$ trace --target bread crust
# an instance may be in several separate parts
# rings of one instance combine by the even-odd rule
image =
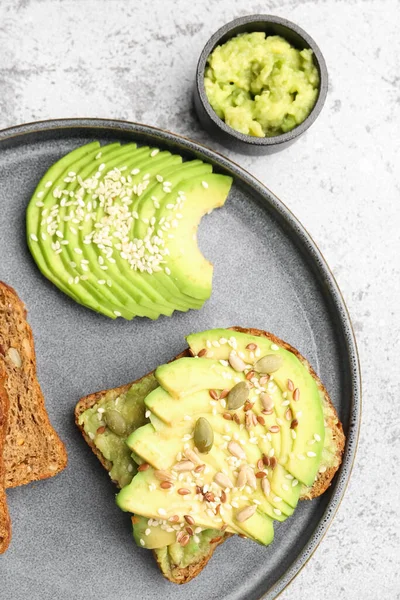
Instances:
[[[8,424],[6,435],[6,444],[3,451],[3,457],[5,468],[5,481],[6,489],[26,484],[32,481],[45,479],[54,476],[66,467],[67,461],[67,455],[65,447],[52,426],[47,413],[42,392],[36,374],[36,357],[32,329],[26,320],[27,314],[26,307],[14,289],[6,283],[0,281],[0,298],[12,317],[21,329],[21,336],[24,343],[22,348],[20,339],[6,340],[8,345],[18,346],[19,354],[24,358],[24,367],[20,373],[13,371],[12,366],[4,354],[0,354],[0,364],[8,376],[5,386],[10,401]],[[41,427],[37,425],[32,434],[25,439],[19,451],[15,429],[20,420],[21,412],[17,399],[12,400],[15,391],[12,387],[11,377],[25,377],[25,387],[29,382],[29,389],[34,400],[35,423],[40,421]],[[33,442],[36,447],[35,459],[32,458],[31,450]],[[10,416],[12,412],[17,414],[19,418],[13,420]],[[21,454],[19,463],[15,465],[15,456]]]
[[[301,497],[302,500],[315,498],[324,493],[331,483],[341,461],[345,443],[345,438],[342,426],[338,418],[336,410],[325,387],[307,360],[292,346],[271,333],[253,328],[244,328],[236,326],[229,328],[233,331],[266,338],[296,355],[315,380],[319,389],[323,395],[326,403],[330,406],[332,416],[328,421],[328,425],[332,428],[333,436],[337,446],[336,455],[339,462],[338,467],[333,467],[319,474],[313,486],[306,494]],[[86,434],[83,427],[79,422],[80,415],[88,409],[96,405],[108,392],[112,391],[119,395],[127,392],[133,384],[141,381],[144,377],[119,387],[94,393],[82,398],[75,407],[75,421],[85,440],[106,470],[110,471],[112,467],[111,463],[105,459],[93,442]],[[199,561],[184,568],[177,567],[172,570],[170,578],[163,572],[164,577],[177,584],[183,584],[190,581],[199,574],[209,561],[216,548],[232,535],[225,533],[220,541],[210,545],[210,551]],[[174,358],[170,362],[180,358],[192,355],[188,348]],[[161,571],[161,566],[154,551],[153,553]],[[153,371],[147,375],[155,373]]]
[[[5,440],[7,425],[7,421],[9,406],[9,400],[4,386],[5,378],[6,378],[5,373],[0,364],[0,554],[4,553],[8,547],[11,539],[11,522],[8,510],[5,488],[5,467],[3,459],[3,449]]]

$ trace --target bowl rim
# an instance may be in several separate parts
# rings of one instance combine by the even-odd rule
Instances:
[[[214,125],[227,135],[243,143],[258,147],[272,147],[290,142],[302,135],[314,122],[320,113],[325,102],[328,89],[328,73],[325,60],[321,51],[312,37],[298,25],[282,17],[264,14],[254,14],[236,18],[219,28],[209,39],[203,48],[198,61],[196,71],[196,84],[198,95],[204,109]],[[319,90],[317,100],[311,111],[304,121],[288,132],[274,136],[262,138],[241,133],[229,126],[216,114],[207,97],[204,84],[204,74],[208,58],[223,36],[229,33],[239,25],[270,23],[281,25],[293,31],[302,38],[313,52],[319,72],[320,78]]]

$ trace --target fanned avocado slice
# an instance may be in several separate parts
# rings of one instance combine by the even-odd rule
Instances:
[[[321,398],[316,382],[307,369],[293,353],[265,338],[222,329],[217,329],[189,335],[187,339],[192,353],[196,355],[203,350],[214,360],[226,358],[232,350],[240,354],[245,362],[252,365],[265,355],[273,355],[281,358],[282,366],[271,374],[273,386],[277,386],[285,396],[280,408],[281,414],[283,401],[285,404],[285,415],[289,407],[291,412],[290,424],[294,423],[292,449],[284,463],[285,469],[297,479],[309,487],[313,484],[320,465],[325,433],[323,412]],[[257,350],[248,349],[248,345],[255,345]],[[282,424],[287,426],[286,418],[282,418]],[[302,420],[303,414],[308,416]]]
[[[79,302],[112,318],[122,316],[128,320],[136,316],[146,316],[155,320],[160,314],[170,316],[174,310],[186,311],[191,308],[200,308],[210,293],[212,269],[199,270],[193,285],[190,272],[177,268],[178,261],[174,259],[174,234],[167,232],[179,220],[174,218],[170,226],[167,216],[163,216],[163,196],[176,196],[176,204],[184,202],[179,184],[202,174],[209,177],[208,199],[204,196],[204,207],[210,209],[210,198],[216,198],[211,207],[223,205],[232,182],[229,177],[225,177],[224,198],[221,194],[221,176],[212,177],[212,167],[198,160],[182,164],[181,156],[148,148],[138,148],[133,144],[123,146],[111,144],[100,149],[99,143],[94,143],[71,153],[51,167],[37,187],[27,210],[27,233],[29,247],[41,271],[63,291]],[[186,210],[182,230],[175,233],[182,239],[181,248],[194,249],[193,266],[200,265],[198,247],[186,239],[186,232],[192,225],[197,228],[198,216],[194,210]],[[164,185],[158,201],[151,192],[171,175],[171,187]]]
[[[131,450],[145,462],[152,465],[156,469],[168,471],[176,461],[176,457],[182,449],[182,440],[190,437],[194,423],[187,421],[171,428],[164,423],[150,416],[151,423],[138,429],[127,439],[127,443]],[[223,441],[228,431],[224,428],[224,421],[217,415],[204,413],[200,416],[207,418],[214,432],[214,443],[212,448],[202,459],[214,473],[224,471],[227,466],[226,460],[227,456],[226,448],[227,444]],[[282,494],[272,493],[267,497],[258,490],[249,490],[251,497],[259,502],[259,509],[270,517],[277,520],[284,520],[286,516],[293,514],[293,507],[285,502]],[[262,455],[257,445],[248,443],[247,431],[242,431],[236,423],[230,423],[229,430],[229,437],[234,440],[236,436],[245,452],[248,464],[256,464]]]

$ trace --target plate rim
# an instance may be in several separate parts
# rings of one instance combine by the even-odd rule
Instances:
[[[362,390],[360,362],[354,330],[349,312],[338,284],[328,264],[318,246],[308,231],[285,203],[262,182],[236,162],[204,144],[182,135],[157,127],[126,120],[83,117],[40,120],[0,129],[0,152],[5,142],[31,134],[85,128],[109,130],[158,138],[167,144],[172,142],[177,143],[190,153],[199,152],[209,161],[229,171],[257,192],[269,205],[282,221],[288,224],[307,250],[313,261],[313,266],[326,285],[325,295],[330,297],[342,327],[342,335],[344,339],[349,363],[349,376],[351,387],[349,430],[346,436],[346,445],[341,466],[335,480],[333,492],[323,515],[297,557],[275,583],[258,598],[258,600],[273,600],[279,596],[302,570],[317,549],[330,527],[346,492],[351,477],[357,451],[360,432],[362,411]]]

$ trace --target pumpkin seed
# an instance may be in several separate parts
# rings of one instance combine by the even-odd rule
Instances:
[[[257,509],[257,505],[251,505],[239,511],[236,515],[236,520],[239,522],[243,522],[250,518],[252,516],[253,516]]]
[[[213,445],[214,439],[214,434],[210,424],[204,417],[200,417],[197,421],[195,426],[194,433],[194,443],[198,450],[202,453],[208,453],[211,449]]]
[[[125,418],[116,410],[112,409],[108,409],[104,414],[104,419],[109,429],[118,436],[122,436],[126,435],[127,429],[127,424]]]
[[[276,354],[274,355],[266,355],[261,358],[256,362],[253,369],[259,373],[265,374],[269,374],[274,372],[278,370],[283,365],[283,360],[281,356]]]
[[[239,408],[244,405],[248,398],[249,394],[249,388],[247,383],[243,381],[235,385],[230,391],[227,398],[227,406],[228,410],[235,410]]]
[[[240,356],[231,352],[228,359],[230,365],[235,371],[239,372],[243,372],[246,368],[246,364]]]

